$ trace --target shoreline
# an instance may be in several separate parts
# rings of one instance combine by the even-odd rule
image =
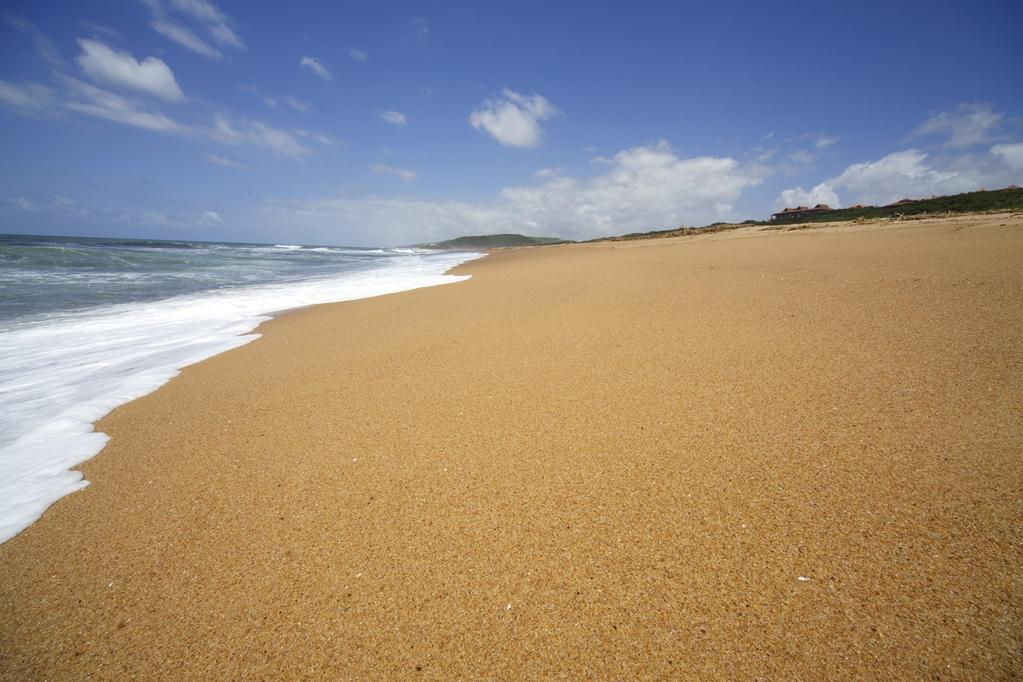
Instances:
[[[982,216],[880,226],[858,225],[500,251],[447,271],[474,276],[459,287],[436,287],[294,310],[258,325],[256,341],[189,366],[156,391],[116,409],[96,424],[112,441],[81,468],[93,485],[58,502],[36,524],[0,547],[0,674],[3,678],[183,675],[438,677],[601,676],[1005,676],[1020,668],[1022,594],[1019,489],[1023,486],[1020,359],[1023,223],[1019,218]]]
[[[0,545],[38,520],[55,501],[89,486],[75,467],[100,453],[108,439],[94,424],[116,408],[160,388],[183,368],[254,341],[259,324],[289,310],[325,302],[338,302],[457,282],[460,278],[444,274],[453,266],[482,256],[473,252],[452,252],[414,258],[411,274],[404,263],[397,270],[384,260],[375,268],[298,280],[289,280],[185,293],[153,301],[126,301],[49,316],[6,330],[0,337],[0,363],[3,367],[0,397]],[[428,258],[441,258],[430,266]]]

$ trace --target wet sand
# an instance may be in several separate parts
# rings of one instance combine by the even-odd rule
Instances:
[[[262,339],[189,368],[157,392],[120,408],[97,424],[112,443],[81,469],[93,485],[56,503],[38,523],[0,548],[0,675],[3,679],[162,678],[535,678],[997,679],[1023,675],[1023,216],[997,215],[786,231],[741,230],[709,236],[506,251],[458,268],[473,279],[452,285],[296,311],[262,325]]]

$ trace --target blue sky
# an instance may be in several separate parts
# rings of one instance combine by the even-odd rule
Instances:
[[[1023,184],[1023,4],[1014,2],[700,3],[603,2],[520,3],[262,3],[197,0],[100,0],[79,3],[13,2],[0,15],[0,232],[362,245],[403,244],[471,233],[511,231],[574,238],[766,216],[785,205],[883,203],[902,198]]]

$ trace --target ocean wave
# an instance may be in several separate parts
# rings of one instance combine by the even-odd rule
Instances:
[[[149,393],[176,375],[181,368],[256,339],[252,331],[273,312],[320,303],[357,299],[464,280],[465,276],[444,275],[449,268],[481,255],[464,253],[430,257],[378,258],[375,266],[313,279],[212,290],[159,300],[103,306],[73,312],[61,311],[0,333],[0,543],[7,540],[35,521],[56,499],[87,486],[80,473],[69,469],[100,452],[108,436],[94,431],[92,424],[117,406]]]

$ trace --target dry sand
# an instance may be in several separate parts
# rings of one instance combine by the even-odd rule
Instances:
[[[459,269],[474,276],[465,283],[292,312],[263,326],[260,340],[187,369],[159,391],[117,410],[98,424],[113,441],[82,469],[93,485],[55,504],[38,523],[0,548],[0,669],[5,679],[150,678],[756,678],[781,679],[1012,678],[1023,672],[1023,217],[993,216],[776,232],[750,230],[702,237],[501,252]]]

